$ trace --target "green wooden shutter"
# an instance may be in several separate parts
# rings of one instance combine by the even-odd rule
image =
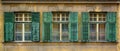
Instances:
[[[32,40],[33,41],[35,42],[40,41],[40,31],[39,33],[40,29],[40,22],[39,24],[40,20],[40,13],[38,12],[32,12],[32,31],[31,29],[32,34],[31,32]]]
[[[106,40],[109,42],[116,42],[116,12],[109,12],[107,13],[107,17],[106,22],[107,20],[106,27]]]
[[[43,42],[50,42],[51,40],[52,28],[52,13],[50,12],[43,12]]]
[[[70,21],[69,25],[69,29],[70,39],[71,42],[77,42],[78,40],[78,12],[70,12],[69,23]]]
[[[81,13],[82,19],[82,33],[81,38],[82,40],[80,41],[84,42],[88,42],[89,40],[88,36],[89,38],[88,32],[89,20],[89,12],[83,12]]]
[[[4,12],[4,40],[5,42],[9,42],[14,40],[14,13],[12,12]]]

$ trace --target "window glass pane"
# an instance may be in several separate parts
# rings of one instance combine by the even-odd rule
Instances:
[[[63,23],[62,26],[62,32],[68,32],[68,23]]]
[[[103,16],[102,12],[101,14],[98,14],[99,18],[102,18]]]
[[[15,31],[18,32],[22,32],[22,23],[16,23],[15,26]]]
[[[29,17],[28,19],[26,16],[25,21],[29,21]]]
[[[30,17],[30,14],[29,13],[25,13],[24,16],[25,17]]]
[[[67,16],[66,15],[65,13],[62,13],[62,16],[63,18]]]
[[[63,23],[62,26],[62,40],[65,41],[69,41],[69,34],[68,29],[69,31],[68,26],[68,24],[67,23]]]
[[[54,14],[53,12],[53,18],[57,17],[56,16],[55,12]]]
[[[105,40],[105,24],[99,24],[99,40]]]
[[[25,23],[25,32],[31,32],[31,24],[29,23]]]
[[[18,21],[18,18],[16,18],[16,21]]]
[[[90,21],[92,21],[92,18],[90,18]]]
[[[60,21],[60,18],[57,18],[57,21]]]
[[[103,21],[106,21],[105,17],[104,19],[103,17]]]
[[[53,23],[53,30],[52,37],[52,41],[59,41],[60,39],[60,31],[59,28],[60,30],[59,26],[60,28],[59,24],[55,23]]]
[[[16,14],[15,17],[18,17],[18,14]]]
[[[90,12],[90,18],[94,17],[93,16],[92,12],[91,14]]]
[[[65,21],[65,18],[62,18],[62,21]]]
[[[18,18],[18,21],[23,21],[22,18]]]
[[[60,16],[60,14],[59,13],[55,13],[57,18],[61,17]]]
[[[55,19],[57,18],[53,18],[53,21],[57,20]]]
[[[96,21],[96,18],[93,18],[94,21]]]
[[[66,21],[68,21],[68,18],[66,18]]]
[[[69,13],[66,13],[66,17],[68,18],[69,17]]]
[[[106,14],[104,12],[102,15],[102,18],[105,18],[106,16]]]
[[[32,21],[31,17],[30,19],[29,17],[29,21]]]
[[[97,17],[97,14],[93,14],[93,17]]]
[[[25,33],[25,40],[31,40],[31,33]]]
[[[99,21],[103,21],[103,18],[99,18]]]
[[[23,14],[22,13],[18,13],[18,17],[23,17]]]
[[[15,33],[15,40],[17,41],[21,41],[22,39],[22,33]]]
[[[92,40],[96,40],[96,24],[90,24],[90,39]]]

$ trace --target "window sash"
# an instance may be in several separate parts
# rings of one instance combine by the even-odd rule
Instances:
[[[16,30],[16,24],[21,24],[22,28],[21,26],[22,30],[21,32],[17,32],[15,31],[15,35],[18,33],[21,33],[22,34],[21,38],[22,36],[22,40],[16,40],[17,37],[15,36],[15,41],[25,42],[26,41],[31,41],[31,39],[27,40],[25,40],[25,37],[26,33],[30,34],[29,36],[31,36],[31,31],[32,30],[30,30],[26,32],[25,31],[25,24],[27,24],[31,25],[31,23],[15,23],[15,30]],[[32,26],[28,27],[31,28],[31,27]]]
[[[53,13],[53,18],[52,19],[53,19],[53,34],[52,34],[52,40],[53,40],[53,42],[59,42],[59,41],[62,41],[62,42],[68,42],[69,41],[69,32],[67,31],[67,32],[65,32],[63,31],[63,24],[67,24],[67,27],[69,25],[68,23],[70,22],[68,21],[68,16],[67,13],[59,13],[59,14],[58,13]],[[54,26],[56,24],[58,25],[58,31],[57,32],[56,31],[54,31]],[[68,35],[65,35],[65,33],[67,33]],[[67,39],[64,36],[67,36]],[[63,18],[66,20],[63,20]],[[59,20],[57,20],[59,18]],[[54,33],[56,33],[56,35]],[[65,16],[65,17],[64,17]],[[69,29],[68,30],[69,30]],[[66,40],[65,39],[66,39]]]
[[[55,12],[54,14],[53,12],[53,19],[52,17],[53,22],[68,22],[69,20],[69,16],[67,12],[63,13],[59,13]]]
[[[96,42],[102,42],[100,41],[104,42],[105,41],[105,35],[106,37],[105,31],[105,27],[104,28],[104,32],[100,32],[100,27],[98,27],[102,24],[104,24],[104,27],[106,23],[106,14],[104,13],[93,13],[91,14],[90,12],[90,19],[89,17],[90,22],[89,20],[90,24],[90,25],[89,28],[91,25],[92,24],[96,25],[95,26],[95,32],[91,32],[91,27],[90,30],[89,34],[90,38],[91,43],[92,42],[96,41],[94,42],[98,41]],[[104,38],[103,37],[101,38],[102,35],[100,34],[104,33],[105,34],[104,36],[103,34]],[[103,38],[104,40],[100,40]],[[96,20],[91,20],[94,19]],[[100,20],[101,19],[103,20]],[[93,39],[93,40],[92,41],[92,39]]]
[[[31,35],[31,30],[30,29],[31,29],[31,23],[32,21],[31,20],[32,18],[30,13],[15,13],[15,26],[14,27],[15,27],[15,35],[17,35],[17,33],[21,33],[21,37],[23,37],[21,38],[22,40],[16,40],[17,37],[15,36],[15,41],[21,41],[22,42],[22,41],[24,42],[24,41],[27,41],[25,40],[25,36],[27,33],[30,34],[29,36]],[[29,28],[29,30],[26,32],[26,26],[28,24],[28,28]],[[18,28],[18,30],[21,28],[21,30],[20,31],[16,31],[17,28]],[[20,25],[18,25],[19,27],[16,27],[17,26],[17,24],[20,24]],[[32,40],[29,38],[29,40],[28,41]],[[20,25],[22,25],[20,26]],[[19,35],[19,34],[18,35]]]
[[[90,22],[106,22],[106,13],[90,13],[90,20],[89,18]],[[101,17],[101,15],[102,15],[102,16]]]
[[[104,24],[104,26],[105,26],[105,23],[90,23],[89,29],[90,28],[90,32],[89,32],[90,40],[91,42],[94,42],[95,41],[95,42],[105,42],[106,40],[105,40],[106,34],[105,34],[105,27],[104,27],[104,32],[100,32],[100,27],[99,27],[101,24]],[[90,27],[91,26],[91,24],[94,24],[95,25],[95,31],[94,32],[92,32]],[[102,37],[102,33],[104,33]],[[102,40],[100,38],[103,38]],[[104,40],[103,39],[104,39]]]
[[[30,13],[15,13],[15,22],[31,22],[31,20],[32,18]],[[28,15],[30,16],[25,16]]]

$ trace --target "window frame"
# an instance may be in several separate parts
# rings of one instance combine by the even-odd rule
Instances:
[[[89,28],[89,34],[88,32],[90,42],[107,42],[106,39],[102,40],[102,41],[99,39],[100,35],[99,28],[100,30],[99,26],[100,24],[104,24],[105,26],[105,32],[104,30],[105,34],[105,39],[107,35],[106,34],[106,24],[107,12],[89,12],[90,18],[88,19],[89,21],[89,25],[88,30]],[[91,40],[90,36],[91,38],[90,28],[90,24],[95,24],[96,26],[96,33],[95,31],[96,35],[96,40]],[[96,15],[96,21],[92,21],[90,20],[91,18],[91,13],[97,14]],[[99,19],[100,16],[99,15],[100,13],[101,15],[101,13],[105,15],[105,20],[101,21]]]
[[[16,40],[16,36],[14,36],[14,42],[32,42],[31,39],[31,38],[29,39],[31,40],[25,40],[25,32],[26,34],[25,29],[25,24],[28,23],[32,26],[31,24],[32,22],[32,17],[30,12],[15,12],[15,18],[14,22],[15,20],[14,24],[15,22],[14,27],[14,35],[16,35],[16,24],[18,23],[22,24],[22,33],[21,31],[22,35],[22,40]],[[20,14],[18,13],[22,14],[22,18],[21,16],[22,20],[23,21],[16,21],[16,14]],[[25,14],[28,14],[30,16],[26,18],[31,20],[28,21],[25,21],[25,17],[26,19]],[[30,33],[30,36],[31,36],[31,31],[26,33]],[[31,27],[30,28],[31,30]]]
[[[58,24],[59,26],[59,31],[58,34],[59,32],[59,37],[60,37],[58,41],[51,41],[54,42],[69,42],[70,38],[69,31],[69,12],[61,12],[57,11],[59,12],[52,12],[53,17],[52,20],[52,26],[53,28],[53,24]],[[68,24],[68,40],[67,41],[63,40],[62,34],[63,36],[62,28],[63,24]],[[59,17],[59,20],[55,19],[57,20],[53,19],[56,18],[54,15],[57,15],[57,18]],[[61,20],[64,18],[66,20]],[[52,29],[52,34],[54,32]],[[58,14],[60,15],[58,17],[57,13]],[[65,17],[62,16],[65,15]],[[68,15],[67,16],[67,14],[68,14]],[[55,21],[54,22],[54,20],[55,20]]]

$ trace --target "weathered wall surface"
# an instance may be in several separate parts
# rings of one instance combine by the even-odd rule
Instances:
[[[7,44],[6,42],[4,50],[7,51],[17,51],[15,50],[20,51],[117,51],[117,48],[116,43],[13,43],[15,44],[11,43],[9,43]]]
[[[48,11],[78,11],[76,12],[80,11],[78,12],[89,11],[117,11],[117,4],[76,4],[78,3],[74,4],[76,3],[72,4],[58,4],[60,3],[56,4],[55,3],[53,4],[49,4],[45,3],[47,4],[3,4],[4,11],[11,11],[9,12],[14,11],[35,11],[33,12],[40,11],[45,11],[43,12]]]
[[[118,11],[117,20],[117,37],[118,41],[117,46],[117,50],[120,51],[120,3],[118,6],[118,10],[117,13]]]
[[[81,12],[97,11],[98,12],[103,11],[107,12],[105,11],[118,12],[117,19],[118,17],[117,22],[117,33],[118,37],[117,35],[118,42],[119,42],[120,38],[120,34],[119,36],[120,30],[119,28],[120,24],[120,4],[2,4],[2,7],[0,7],[1,8],[2,8],[4,9],[0,9],[0,51],[120,51],[120,43],[43,43],[39,42],[39,43],[30,42],[32,43],[6,43],[2,42],[4,41],[4,35],[3,37],[4,33],[4,23],[3,25],[4,21],[3,12],[1,11],[7,12],[11,12],[24,11],[39,12],[40,12],[40,25],[41,23],[40,32],[40,38],[42,35],[42,12],[55,11],[74,11],[79,12],[79,25],[81,25],[81,21],[80,23],[81,18],[80,15],[81,17]],[[80,35],[80,29],[79,30],[79,37]],[[80,41],[80,36],[79,39]],[[80,26],[78,27],[80,28]],[[42,41],[42,38],[41,39]]]
[[[4,19],[3,14],[3,10],[1,2],[1,0],[0,1],[0,51],[3,51],[3,45],[5,44],[2,44],[4,36],[3,37],[4,33],[4,32],[3,24],[4,26],[3,22],[4,23],[3,19],[4,21],[3,17]]]

